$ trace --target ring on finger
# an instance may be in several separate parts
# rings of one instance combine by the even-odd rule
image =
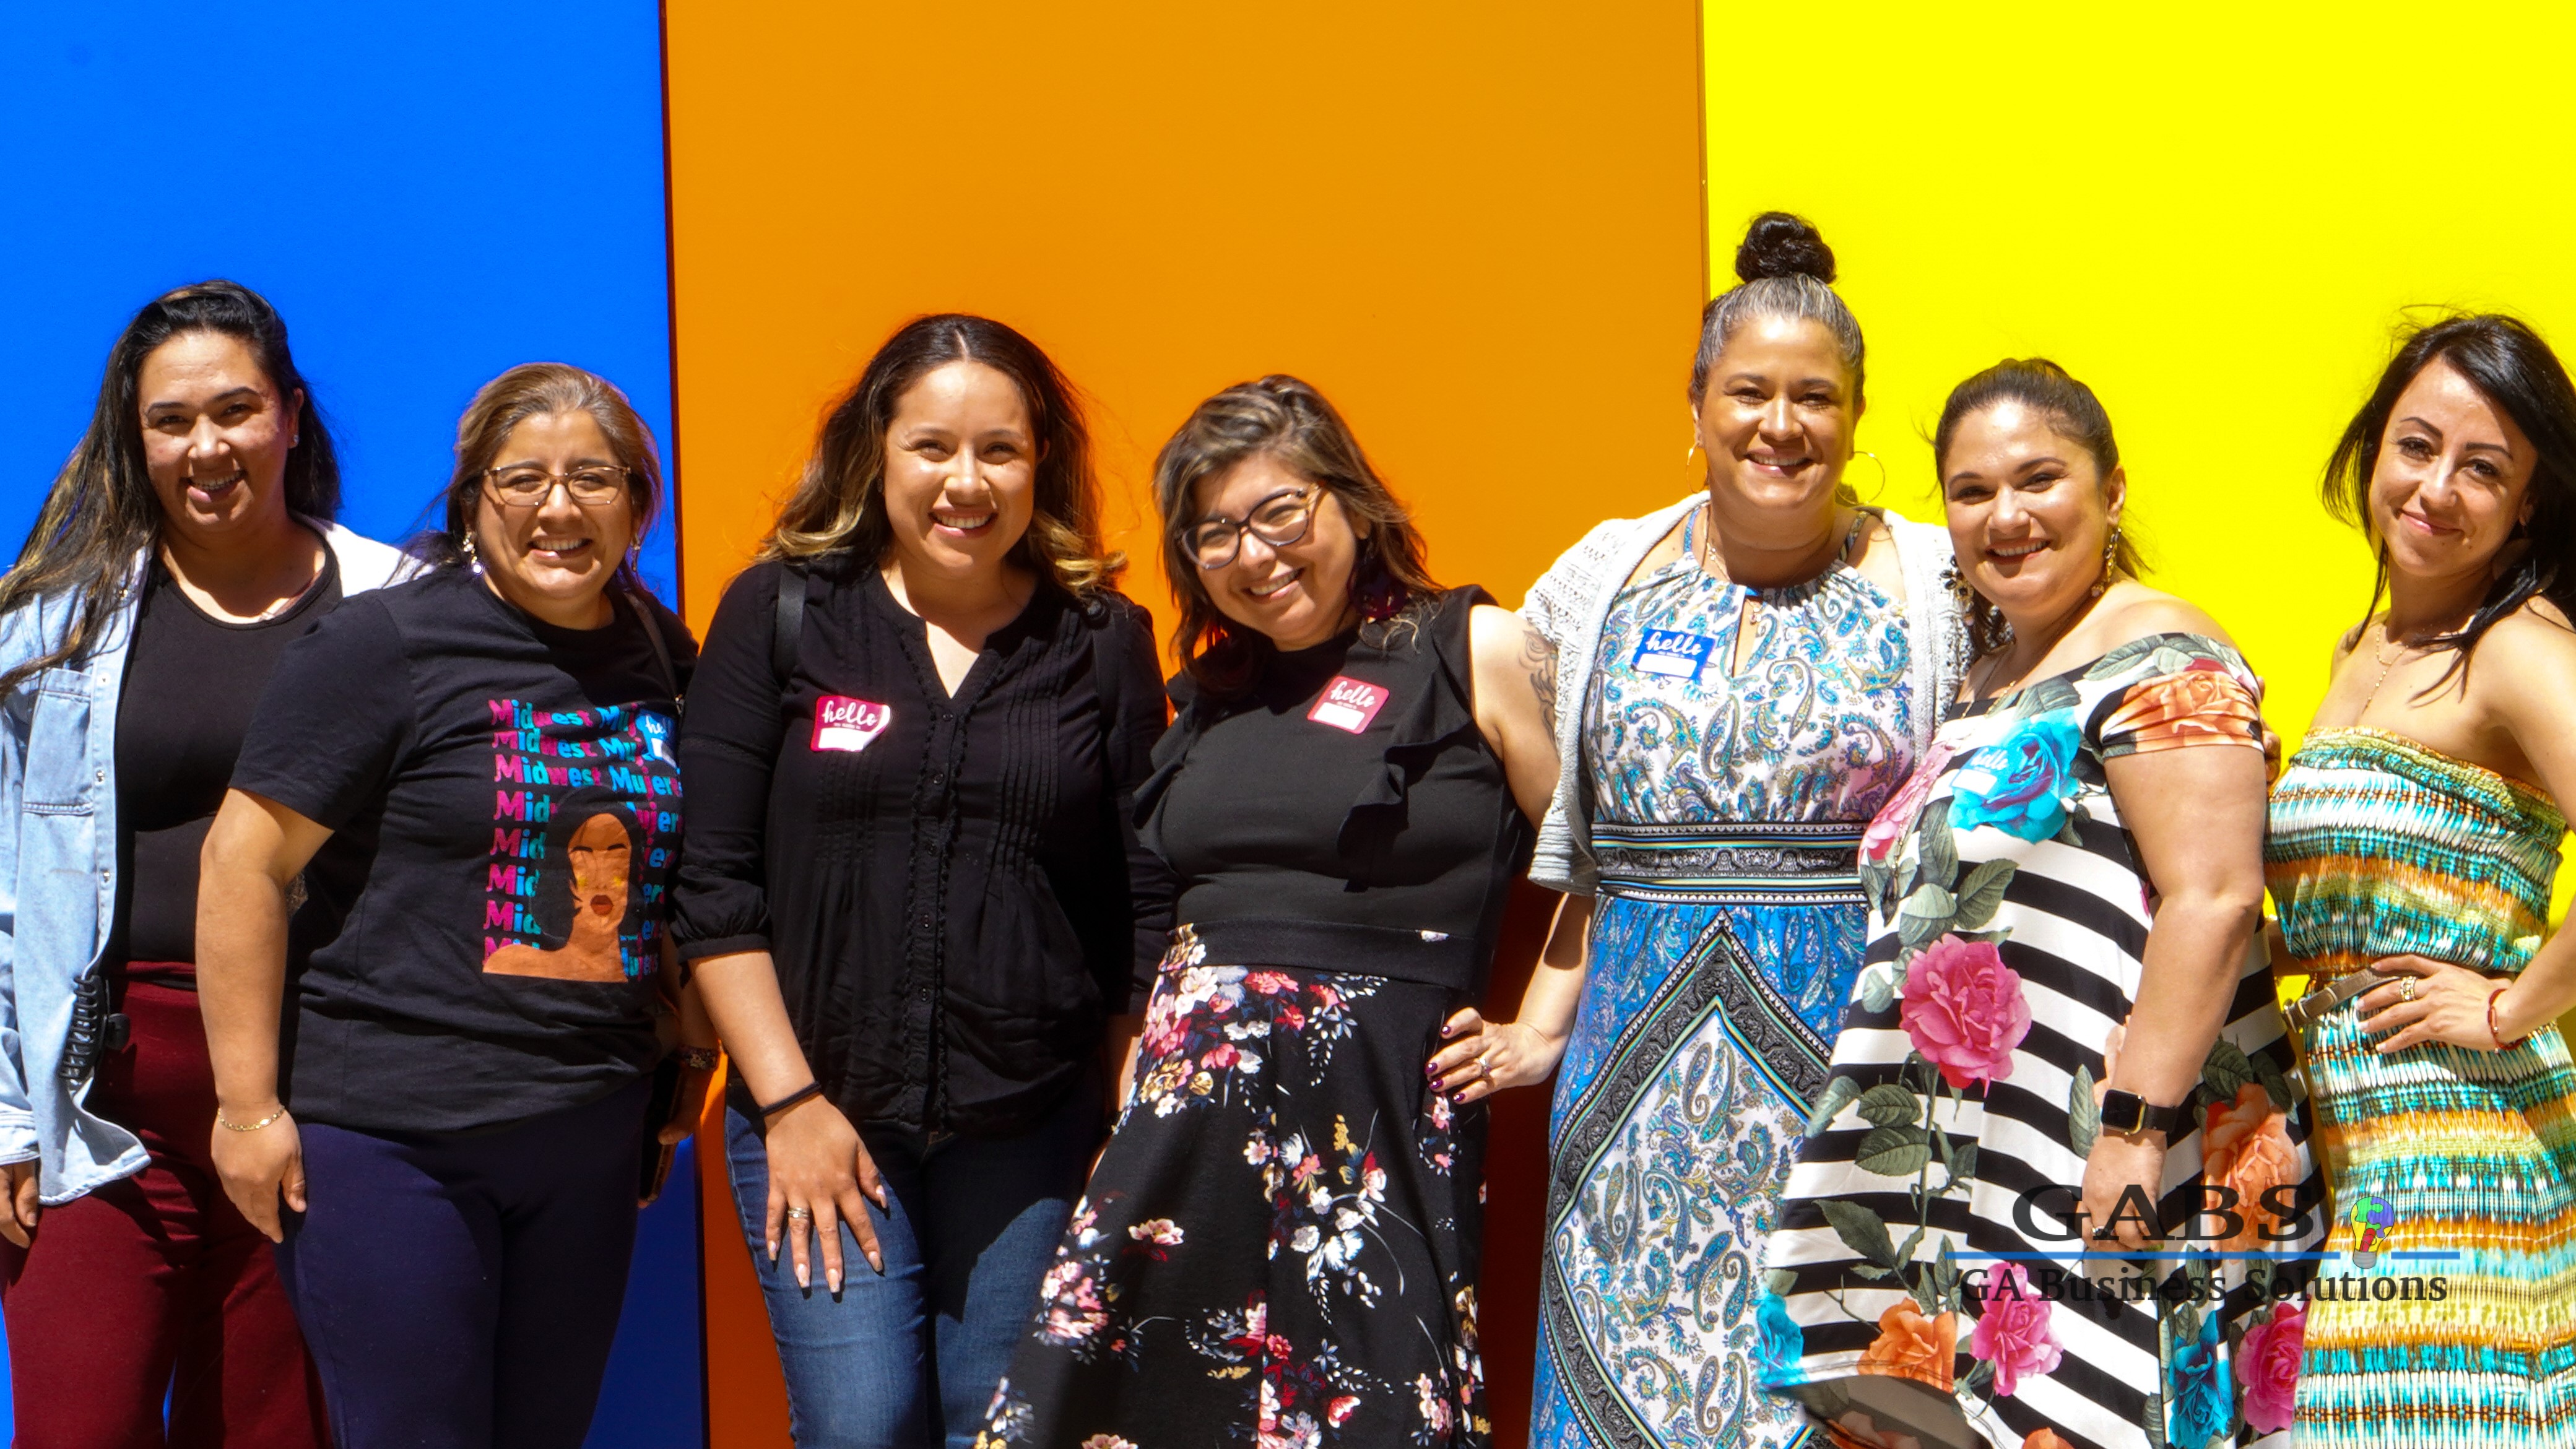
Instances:
[[[2402,981],[2400,987],[2401,1001],[2410,1002],[2416,999],[2417,991],[2417,978],[2409,976]]]
[[[809,1222],[814,1215],[808,1208],[791,1206],[785,1210],[784,1216],[790,1222]]]

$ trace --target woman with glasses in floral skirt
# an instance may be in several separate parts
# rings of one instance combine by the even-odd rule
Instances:
[[[1147,840],[1181,878],[1171,951],[1143,986],[1151,998],[1121,1117],[1045,1280],[1038,1310],[996,1400],[982,1445],[1483,1444],[1489,1433],[1476,1339],[1484,1115],[1427,1078],[1422,1064],[1451,1014],[1479,999],[1508,890],[1554,782],[1555,752],[1526,661],[1525,627],[1476,588],[1441,590],[1423,569],[1420,540],[1331,405],[1302,381],[1271,376],[1206,401],[1161,451],[1156,470],[1169,572],[1181,601],[1179,715],[1137,804]]]

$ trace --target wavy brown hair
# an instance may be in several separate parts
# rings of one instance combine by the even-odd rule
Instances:
[[[232,281],[212,280],[170,290],[139,309],[112,347],[87,430],[58,474],[12,568],[0,582],[0,615],[49,596],[69,593],[78,603],[65,634],[42,654],[0,676],[0,691],[82,654],[105,627],[136,558],[157,544],[165,515],[144,464],[139,372],[149,355],[178,335],[214,333],[239,340],[255,357],[281,408],[296,410],[297,441],[284,463],[283,490],[290,511],[327,523],[336,517],[341,483],[335,450],[310,386],[295,366],[283,320],[261,295]]]
[[[802,477],[758,551],[761,558],[804,559],[843,550],[870,564],[881,562],[893,539],[884,501],[888,434],[903,395],[931,371],[952,362],[973,361],[993,368],[1012,380],[1028,413],[1036,444],[1033,516],[1009,557],[1080,598],[1111,585],[1127,560],[1104,545],[1102,501],[1088,434],[1073,387],[1045,353],[1026,337],[1000,322],[961,313],[919,317],[896,331],[870,360],[855,384],[829,411]]]
[[[1249,686],[1276,651],[1267,635],[1230,625],[1217,607],[1183,541],[1183,533],[1195,521],[1195,486],[1258,456],[1266,456],[1332,495],[1353,518],[1369,523],[1349,583],[1351,607],[1367,622],[1401,623],[1417,604],[1441,591],[1427,569],[1423,543],[1405,508],[1378,476],[1345,420],[1315,388],[1293,376],[1276,374],[1225,389],[1200,404],[1157,454],[1154,485],[1162,520],[1165,569],[1182,616],[1173,633],[1173,649],[1190,678],[1215,695],[1232,694]]]
[[[440,524],[410,540],[408,550],[436,567],[458,567],[468,561],[464,546],[474,526],[485,475],[517,426],[537,416],[584,413],[598,425],[627,474],[636,543],[644,539],[659,510],[663,481],[654,435],[621,390],[600,376],[569,364],[541,362],[515,365],[480,388],[459,420],[452,477],[434,508]],[[620,563],[612,584],[634,590],[642,588],[633,570],[632,553]]]

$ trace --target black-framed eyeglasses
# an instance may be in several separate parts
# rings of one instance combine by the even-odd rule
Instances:
[[[623,497],[632,471],[622,467],[588,465],[560,475],[532,466],[486,469],[484,477],[491,500],[500,506],[522,508],[541,506],[559,482],[577,505],[594,506]]]
[[[1205,572],[1227,567],[1238,557],[1245,532],[1255,535],[1274,548],[1296,544],[1308,534],[1321,488],[1310,486],[1278,491],[1253,506],[1242,521],[1214,516],[1184,528],[1180,536],[1186,554]]]

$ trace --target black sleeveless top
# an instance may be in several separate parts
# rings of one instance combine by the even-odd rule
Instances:
[[[1246,693],[1220,701],[1202,697],[1185,674],[1171,685],[1180,715],[1154,752],[1155,772],[1138,796],[1143,841],[1170,863],[1182,884],[1173,920],[1195,931],[1211,962],[1351,972],[1481,993],[1512,879],[1527,865],[1534,833],[1509,792],[1503,765],[1475,724],[1469,632],[1470,610],[1491,597],[1472,586],[1445,592],[1392,621],[1370,624],[1321,646],[1278,654]]]

